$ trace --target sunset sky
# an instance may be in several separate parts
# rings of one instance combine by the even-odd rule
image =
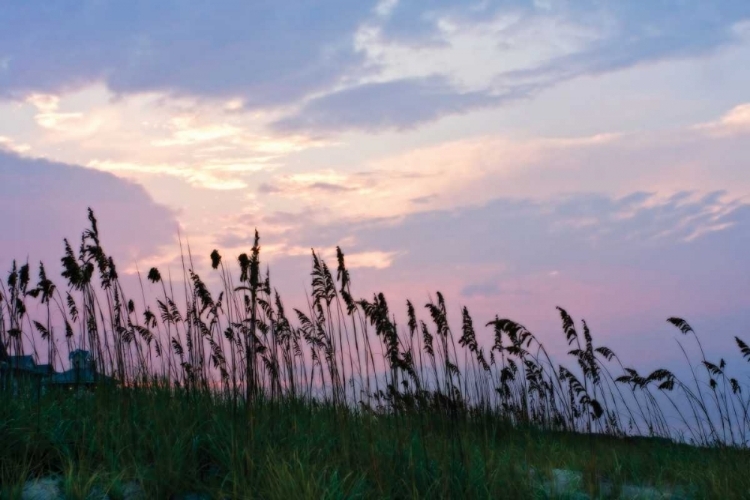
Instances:
[[[216,247],[229,262],[250,249],[256,226],[274,284],[291,307],[303,307],[311,263],[310,248],[315,248],[333,265],[336,244],[345,252],[359,298],[383,290],[399,316],[407,297],[420,306],[437,290],[444,292],[456,327],[464,304],[482,326],[496,315],[520,321],[552,346],[565,347],[555,305],[588,322],[597,338],[637,364],[680,357],[667,316],[685,317],[717,352],[733,351],[733,335],[750,340],[750,1],[731,1],[405,1],[109,1],[53,2],[10,0],[0,7],[0,260],[5,275],[13,258],[34,264],[42,258],[57,277],[64,236],[76,241],[86,224],[86,207],[91,206],[99,217],[105,249],[114,255],[124,276],[154,266],[179,272],[178,230],[189,243],[199,272],[210,277],[208,254]]]

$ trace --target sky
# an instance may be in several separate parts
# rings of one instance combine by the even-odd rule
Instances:
[[[445,296],[456,328],[465,304],[481,326],[498,315],[523,323],[557,353],[567,351],[555,305],[588,322],[596,339],[644,370],[682,360],[674,340],[686,340],[665,320],[672,315],[687,319],[704,340],[709,355],[735,356],[734,335],[750,340],[750,6],[746,0],[621,2],[612,0],[412,1],[109,1],[52,2],[8,0],[0,10],[0,265],[7,270],[13,258],[57,269],[65,237],[75,241],[86,226],[86,207],[95,209],[105,249],[114,256],[126,281],[152,266],[179,271],[179,235],[189,243],[198,271],[211,282],[208,254],[216,247],[228,261],[251,248],[254,228],[260,230],[263,262],[270,265],[273,282],[289,306],[304,308],[313,248],[332,263],[337,244],[346,254],[356,296],[368,297],[383,290],[405,326],[405,299],[424,305],[439,289]],[[480,342],[490,345],[490,329],[480,333]]]

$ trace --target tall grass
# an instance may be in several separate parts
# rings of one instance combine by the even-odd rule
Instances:
[[[35,284],[29,264],[13,265],[5,283],[0,284],[0,341],[9,355],[31,354],[61,369],[67,368],[69,353],[76,349],[89,350],[97,372],[115,377],[120,387],[104,401],[128,393],[127,406],[118,408],[118,419],[137,421],[138,402],[147,396],[191,402],[192,408],[215,408],[204,416],[219,434],[227,433],[225,455],[257,472],[259,456],[250,456],[257,440],[267,443],[272,421],[315,427],[311,415],[324,411],[341,432],[340,439],[357,441],[360,447],[384,442],[364,439],[373,418],[395,424],[392,436],[413,459],[429,461],[432,454],[427,445],[408,445],[413,435],[399,429],[399,424],[423,437],[439,427],[450,442],[456,468],[477,463],[463,430],[473,427],[492,436],[504,428],[618,436],[637,435],[681,439],[700,446],[747,448],[750,426],[748,388],[727,373],[727,362],[707,360],[699,337],[683,318],[668,319],[702,354],[700,369],[685,383],[665,368],[644,375],[627,365],[607,346],[596,346],[585,320],[578,327],[566,309],[557,307],[574,368],[554,363],[539,339],[517,321],[496,317],[483,325],[492,331],[492,345],[481,346],[474,322],[466,306],[461,309],[461,328],[455,332],[448,319],[448,308],[440,291],[421,309],[408,300],[406,321],[399,325],[382,293],[357,300],[342,250],[338,247],[335,270],[312,251],[311,291],[304,309],[288,309],[273,287],[269,271],[261,269],[261,248],[257,230],[250,254],[240,254],[232,266],[215,249],[209,257],[221,287],[212,291],[196,272],[189,246],[183,253],[179,294],[171,277],[152,267],[141,281],[141,297],[126,297],[114,260],[104,252],[94,212],[88,212],[90,227],[84,231],[76,252],[66,239],[62,262],[64,287],[56,286],[41,263]],[[362,477],[324,477],[338,488],[355,491]],[[271,473],[291,476],[302,473],[292,461]],[[56,397],[54,407],[63,416],[72,411],[67,400]],[[687,434],[676,436],[668,414],[674,414]],[[744,358],[750,361],[750,347],[738,337],[734,339]],[[76,408],[92,405],[91,412],[104,412],[104,408],[76,397]],[[150,287],[156,298],[152,304],[146,301],[145,287]],[[184,429],[187,435],[203,435],[199,429]],[[39,426],[52,415],[37,416]],[[25,404],[22,394],[14,404]],[[184,447],[194,446],[186,436]],[[687,358],[683,342],[677,343]]]

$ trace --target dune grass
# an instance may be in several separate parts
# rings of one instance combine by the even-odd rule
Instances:
[[[493,345],[481,346],[469,310],[461,309],[461,332],[454,335],[441,293],[420,309],[408,301],[406,322],[398,325],[383,294],[355,300],[343,252],[338,247],[335,271],[313,252],[311,293],[306,308],[289,310],[272,287],[269,272],[262,273],[258,232],[251,252],[237,257],[237,278],[217,250],[208,257],[222,287],[213,292],[196,273],[187,247],[179,287],[153,267],[141,284],[156,291],[154,303],[125,296],[114,261],[104,252],[93,211],[89,211],[90,227],[83,233],[77,253],[66,239],[62,264],[65,289],[55,286],[41,265],[34,285],[29,264],[14,265],[0,291],[0,341],[9,355],[31,354],[62,369],[74,349],[88,350],[95,371],[116,378],[117,387],[99,386],[93,392],[4,384],[0,409],[0,489],[4,498],[18,498],[24,481],[36,477],[59,475],[70,498],[84,498],[94,487],[121,498],[126,484],[136,480],[151,498],[176,498],[183,492],[203,492],[211,498],[545,498],[528,471],[560,468],[584,471],[585,489],[596,497],[600,477],[619,483],[680,484],[694,487],[693,498],[747,498],[750,492],[748,441],[748,388],[728,373],[726,361],[703,359],[686,383],[664,368],[644,375],[624,364],[610,348],[595,345],[585,320],[579,330],[566,310],[558,309],[575,368],[554,364],[543,345],[521,323],[496,317],[484,325],[491,329]],[[701,340],[684,319],[668,319],[703,354]],[[687,433],[676,437],[669,417],[674,416]],[[734,340],[745,358],[750,360],[750,349],[739,337]]]

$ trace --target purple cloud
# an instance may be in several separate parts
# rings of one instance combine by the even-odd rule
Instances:
[[[233,1],[220,4],[169,0],[164,2],[85,2],[72,5],[51,4],[44,2],[12,2],[0,10],[0,62],[0,95],[34,92],[57,92],[101,81],[116,93],[134,93],[154,90],[209,97],[243,96],[248,107],[267,106],[288,102],[332,85],[344,74],[362,64],[362,59],[349,41],[357,27],[370,13],[375,2],[337,1],[314,5],[303,1],[288,2],[283,6],[274,3]]]
[[[733,42],[732,27],[750,16],[750,4],[741,0],[685,5],[678,1],[650,2],[568,2],[494,1],[466,4],[440,0],[428,3],[405,0],[396,3],[387,15],[376,15],[376,1],[353,2],[342,0],[317,4],[295,0],[282,4],[233,1],[220,4],[169,0],[162,2],[84,2],[68,5],[35,1],[8,3],[0,12],[0,97],[18,98],[32,92],[58,93],[101,82],[117,95],[159,91],[174,95],[207,98],[242,97],[245,110],[303,103],[302,110],[273,124],[278,130],[331,132],[350,128],[362,130],[406,129],[449,115],[505,103],[575,76],[613,71],[645,61],[699,55]],[[356,32],[365,24],[379,28],[385,41],[418,45],[447,43],[438,21],[447,18],[465,29],[491,21],[501,14],[517,15],[517,21],[504,29],[510,35],[540,19],[551,19],[587,30],[603,31],[601,37],[577,52],[541,63],[528,69],[497,75],[497,90],[463,92],[447,83],[446,75],[363,84],[330,93],[335,86],[381,71],[378,61],[369,60],[355,47]],[[603,19],[611,20],[606,31],[601,30]],[[306,97],[323,94],[306,103]]]
[[[523,97],[524,93],[497,95],[481,91],[461,92],[452,87],[444,78],[435,76],[428,78],[416,78],[366,84],[343,90],[317,98],[305,104],[301,110],[272,124],[276,130],[288,132],[301,131],[324,133],[356,129],[371,131],[380,131],[390,129],[410,129],[420,124],[438,119],[445,115],[467,112],[471,110],[498,104],[514,98]]]
[[[92,207],[98,220],[104,248],[122,266],[131,265],[135,259],[144,259],[159,253],[161,247],[167,245],[171,251],[175,248],[178,225],[175,212],[154,202],[142,186],[107,173],[87,168],[37,159],[26,158],[0,150],[0,212],[7,215],[0,218],[0,265],[7,267],[13,258],[23,262],[28,257],[34,266],[42,259],[50,270],[57,270],[63,251],[63,239],[67,237],[75,249],[82,231],[88,226],[87,208]]]

